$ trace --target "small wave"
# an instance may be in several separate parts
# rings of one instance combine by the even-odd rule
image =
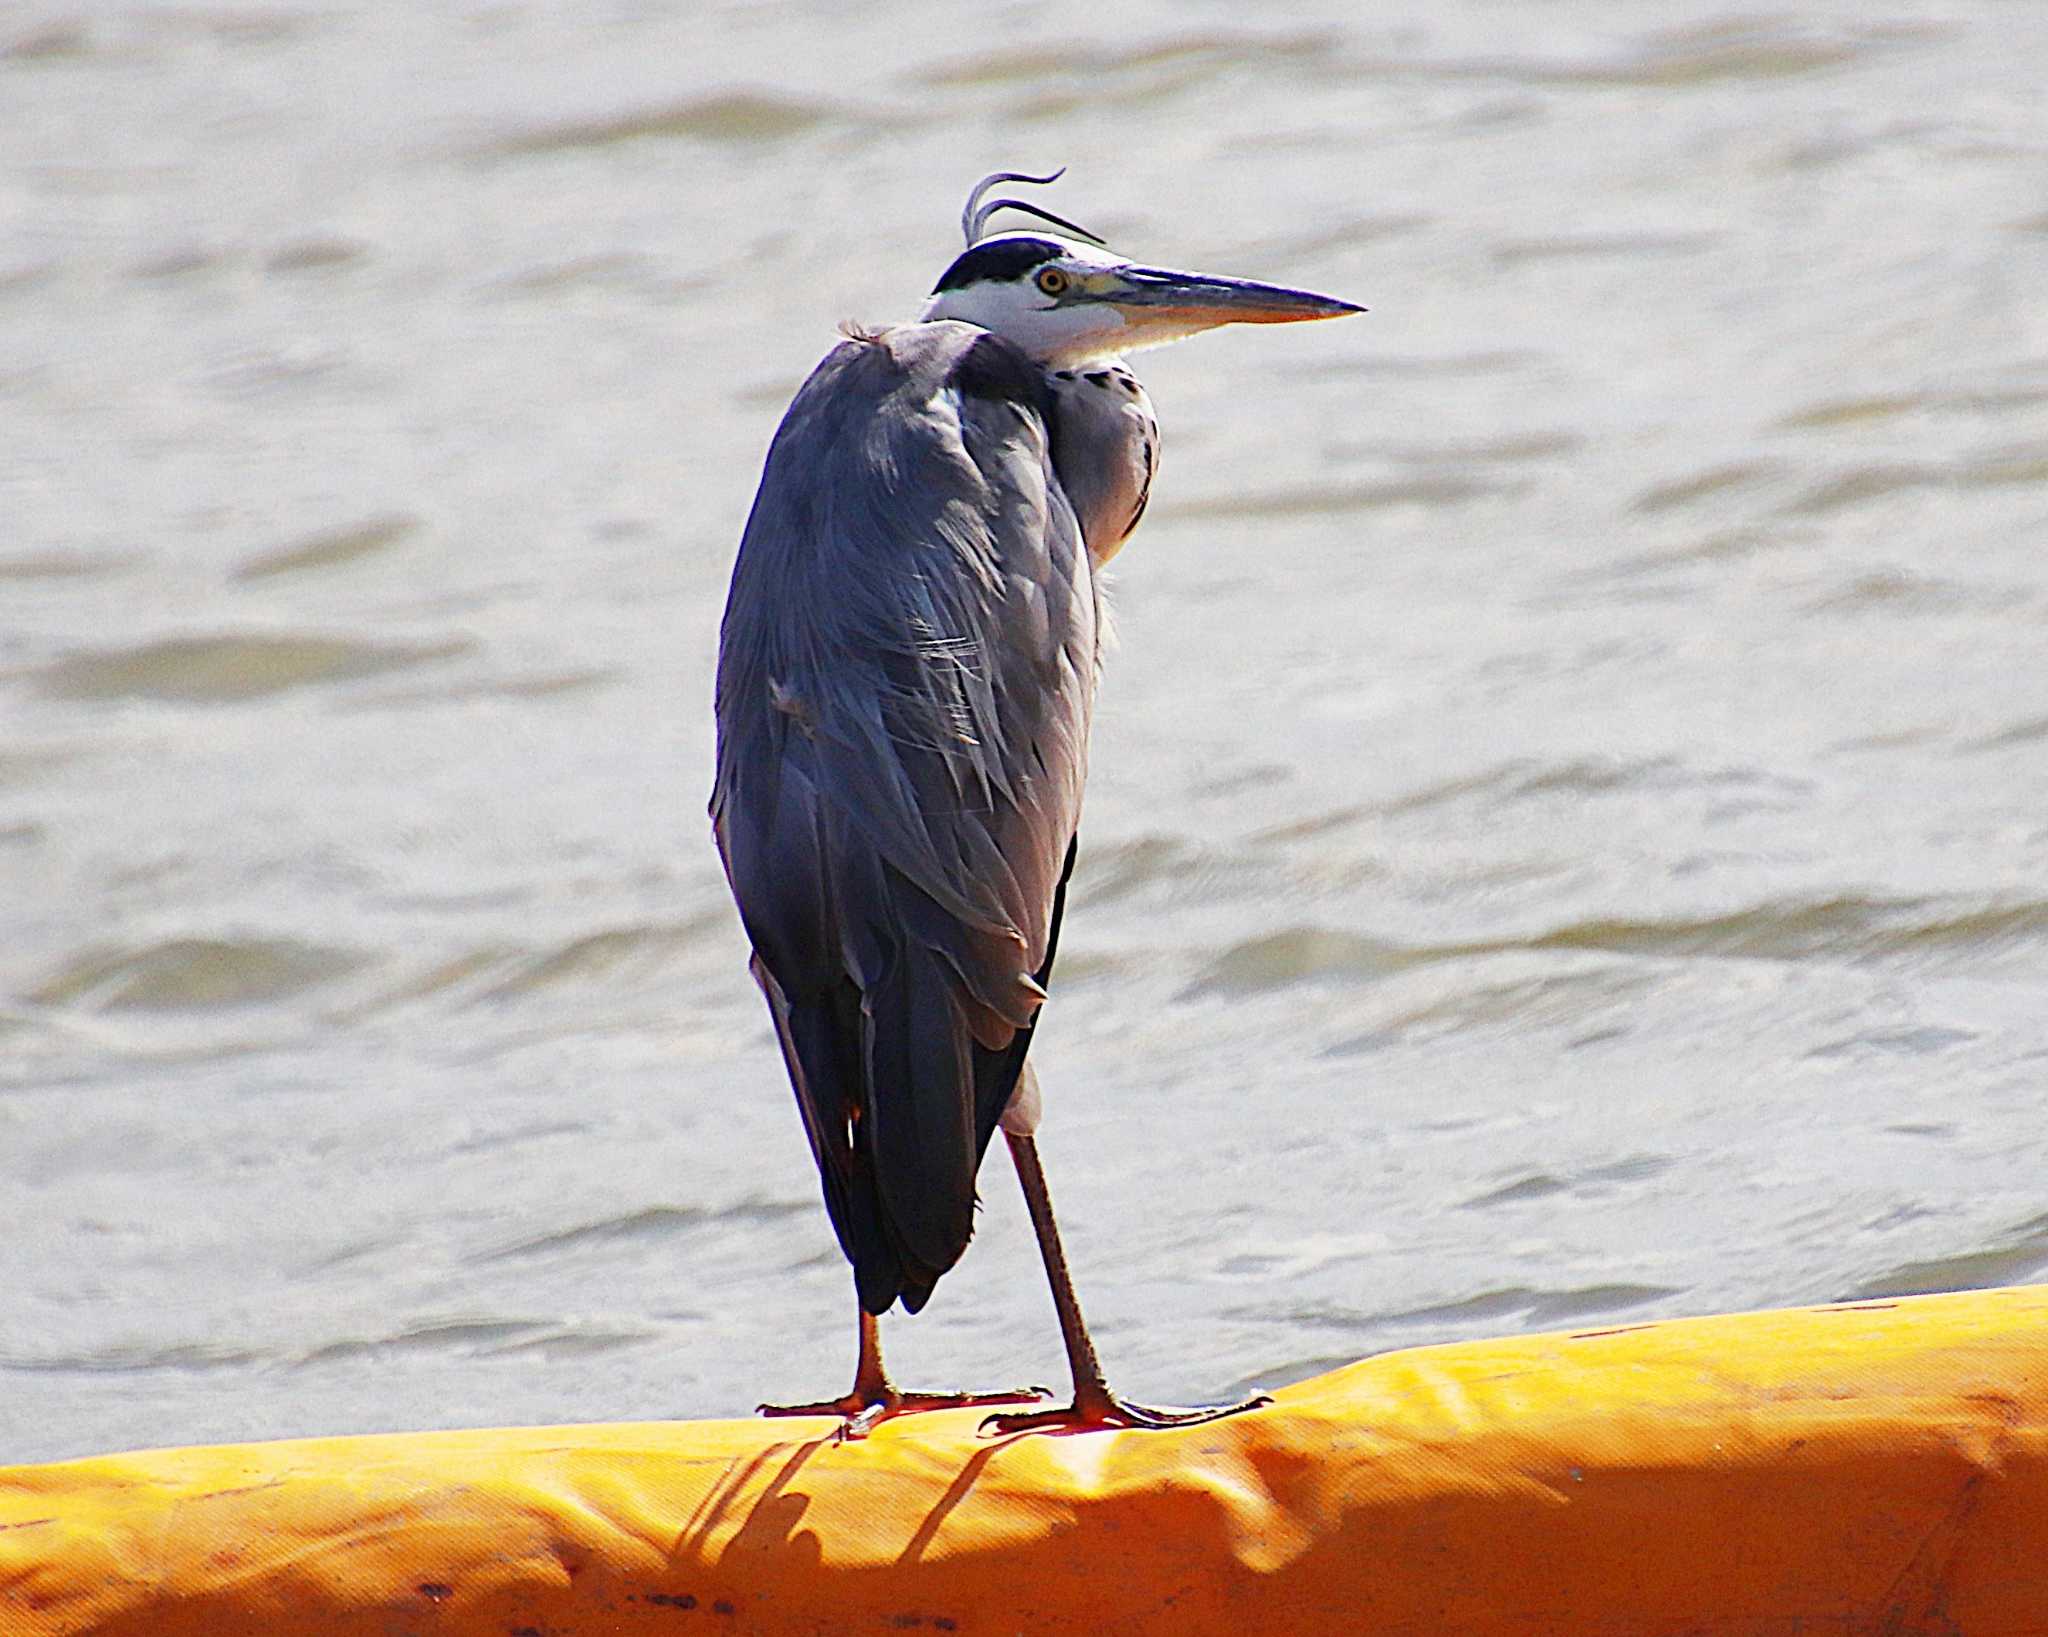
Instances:
[[[1432,811],[1473,797],[1496,793],[1502,788],[1525,781],[1537,763],[1518,759],[1498,764],[1479,773],[1429,785],[1382,802],[1377,810],[1384,816],[1394,817]]]
[[[1946,614],[1973,610],[2003,613],[2023,612],[2030,615],[2035,600],[2030,587],[1974,585],[1896,570],[1859,574],[1842,586],[1803,604],[1801,612],[1812,614],[1839,614],[1869,612],[1905,616]]]
[[[1902,1264],[1857,1286],[1843,1300],[1853,1301],[1991,1288],[2034,1282],[2048,1270],[2048,1214],[2021,1223],[1998,1245],[1930,1260]]]
[[[1176,83],[1193,84],[1202,78],[1249,69],[1292,70],[1334,54],[1341,40],[1334,33],[1262,34],[1188,33],[1157,37],[1122,47],[1078,40],[1032,46],[1002,48],[953,59],[915,72],[911,83],[934,89],[1037,86],[1070,94],[1076,88],[1099,87],[1138,76],[1151,77],[1161,70],[1181,70]]]
[[[1563,1178],[1547,1172],[1530,1173],[1462,1202],[1460,1209],[1481,1210],[1530,1201],[1569,1192],[1585,1195],[1616,1186],[1649,1180],[1668,1171],[1676,1162],[1670,1156],[1641,1155],[1578,1170]]]
[[[1899,1056],[1933,1055],[1974,1041],[1980,1037],[1974,1031],[1936,1026],[1867,1031],[1824,1044],[1807,1052],[1808,1058],[1825,1059],[1878,1055]]]
[[[348,381],[356,355],[347,346],[303,336],[278,342],[246,345],[225,357],[206,377],[209,385],[222,396],[231,399],[254,399],[274,395],[289,395],[321,383],[336,387]]]
[[[1380,1337],[1391,1327],[1425,1327],[1449,1334],[1480,1325],[1490,1329],[1519,1318],[1530,1328],[1554,1327],[1590,1317],[1602,1317],[1682,1295],[1681,1289],[1657,1285],[1614,1283],[1559,1289],[1520,1286],[1498,1287],[1467,1296],[1389,1312],[1372,1312],[1327,1306],[1285,1313],[1288,1322],[1304,1329],[1330,1331],[1367,1338]]]
[[[349,1020],[476,985],[495,971],[524,956],[526,951],[503,945],[477,948],[440,962],[390,988],[369,997],[343,1015]]]
[[[1300,841],[1317,840],[1355,828],[1373,817],[1376,809],[1364,804],[1347,804],[1342,806],[1255,831],[1247,839],[1255,845],[1287,844]]]
[[[1988,903],[1939,899],[1878,899],[1840,897],[1812,901],[1765,904],[1719,916],[1661,919],[1591,919],[1568,924],[1529,938],[1486,948],[1599,950],[1636,955],[1797,960],[1821,956],[1858,960],[2007,948],[2048,938],[2048,903],[2030,900]]]
[[[1929,407],[1931,400],[1923,393],[1900,393],[1820,400],[1780,420],[1778,426],[1788,430],[1824,429],[1893,419]]]
[[[674,275],[655,257],[643,252],[620,250],[536,261],[493,280],[491,292],[509,297],[530,296],[552,297],[564,291],[583,290],[640,292],[673,287]]]
[[[177,281],[231,270],[239,261],[239,252],[227,247],[188,243],[179,243],[146,255],[129,265],[126,272],[130,278],[146,283]]]
[[[465,1258],[469,1263],[482,1264],[544,1256],[588,1246],[640,1241],[659,1241],[720,1224],[760,1225],[812,1212],[812,1203],[751,1199],[721,1208],[655,1206],[530,1236]]]
[[[1971,742],[1966,748],[1973,750],[2001,749],[2016,745],[2030,745],[2048,738],[2048,716],[2026,719]]]
[[[662,1332],[654,1328],[624,1329],[569,1324],[557,1327],[545,1333],[521,1338],[487,1350],[491,1356],[534,1354],[550,1360],[585,1358],[647,1344],[661,1339]]]
[[[1260,859],[1228,849],[1206,846],[1169,835],[1142,835],[1092,849],[1082,847],[1073,889],[1076,904],[1100,905],[1124,901],[1149,892],[1175,902],[1197,901],[1209,904],[1257,892],[1270,876],[1270,866]]]
[[[195,704],[222,704],[261,698],[296,689],[345,682],[445,660],[467,651],[471,644],[462,639],[407,645],[308,635],[232,634],[216,636],[167,638],[128,647],[72,654],[46,667],[37,679],[42,692],[53,698],[78,701],[144,698]]]
[[[1433,65],[1429,72],[1440,77],[1498,78],[1529,85],[1661,88],[1691,87],[1726,81],[1767,81],[1829,72],[1870,55],[1947,37],[1947,27],[1933,24],[1874,25],[1854,30],[1813,31],[1775,19],[1736,18],[1655,33],[1610,55],[1563,61],[1525,57],[1456,60]]]
[[[1428,444],[1339,443],[1332,446],[1331,454],[1345,459],[1380,458],[1427,466],[1537,462],[1567,456],[1584,448],[1584,437],[1561,429]]]
[[[1384,1315],[1378,1323],[1405,1325],[1437,1325],[1470,1321],[1494,1321],[1519,1315],[1535,1326],[1562,1324],[1587,1317],[1619,1312],[1683,1294],[1677,1287],[1615,1283],[1556,1290],[1527,1287],[1506,1287],[1451,1301],[1419,1307]]]
[[[370,248],[360,241],[337,236],[315,235],[292,240],[280,245],[265,259],[264,268],[269,274],[287,276],[308,273],[328,272],[365,260]]]
[[[1605,234],[1560,235],[1502,241],[1492,248],[1491,255],[1496,265],[1504,268],[1532,262],[1694,254],[1715,247],[1720,236],[1709,233],[1619,233]]]
[[[121,572],[144,561],[141,554],[132,552],[97,551],[45,551],[0,558],[0,580],[65,580],[101,577]]]
[[[1496,349],[1470,352],[1427,355],[1379,353],[1353,353],[1333,358],[1312,360],[1296,367],[1293,373],[1305,381],[1346,380],[1355,377],[1388,377],[1481,376],[1516,373],[1548,362],[1544,353],[1531,349]]]
[[[1412,1032],[1523,1025],[1557,1027],[1582,1023],[1613,1010],[1649,987],[1649,977],[1610,964],[1593,969],[1554,974],[1515,982],[1471,985],[1427,1005],[1390,1017],[1368,1032],[1329,1045],[1323,1055],[1340,1058],[1383,1050]],[[1416,952],[1416,959],[1449,959],[1469,951],[1452,948]]]
[[[1199,856],[1199,850],[1191,843],[1170,836],[1148,835],[1082,851],[1077,864],[1074,888],[1077,901],[1108,903],[1123,899],[1160,880],[1175,877]]]
[[[293,543],[246,559],[230,577],[239,582],[338,566],[386,550],[419,531],[419,519],[405,514],[384,514],[336,529],[317,532]]]
[[[85,58],[96,53],[93,32],[86,24],[74,18],[48,21],[20,32],[0,46],[0,61],[15,63],[63,61]]]
[[[1548,1173],[1534,1173],[1461,1202],[1460,1209],[1485,1209],[1550,1197],[1568,1191],[1570,1186],[1566,1181]]]
[[[76,1354],[33,1355],[0,1353],[0,1369],[29,1373],[65,1373],[72,1372],[123,1374],[156,1371],[196,1372],[242,1368],[265,1362],[265,1354],[219,1344],[207,1343],[149,1347],[136,1344],[120,1344]]]
[[[39,1005],[165,1011],[229,1008],[280,1001],[339,979],[363,966],[368,958],[355,951],[285,939],[174,938],[150,944],[93,951],[78,957],[33,989],[26,998]]]
[[[1251,995],[1306,982],[1366,982],[1429,963],[1519,953],[1582,952],[1665,959],[1831,960],[1855,962],[1998,953],[2048,941],[2048,903],[2030,900],[2002,903],[1943,900],[1842,899],[1764,904],[1722,915],[1657,919],[1590,918],[1521,937],[1406,945],[1343,930],[1304,925],[1245,940],[1216,955],[1178,997],[1186,1000],[1213,993]],[[1534,1016],[1561,1023],[1624,999],[1645,981],[1639,974],[1603,968],[1487,986],[1448,997],[1327,1049],[1336,1056],[1381,1049],[1404,1029],[1435,1022],[1465,1023]]]
[[[389,710],[417,706],[437,707],[469,700],[543,700],[577,695],[617,682],[621,672],[593,667],[588,669],[477,679],[435,687],[393,687],[361,702],[361,709]]]
[[[2048,483],[2048,450],[2035,445],[1996,451],[1948,464],[1892,463],[1855,466],[1815,486],[1780,509],[1783,516],[1822,516],[1915,490],[1990,489]]]
[[[1249,995],[1306,982],[1381,977],[1415,964],[1428,956],[1367,936],[1313,926],[1295,927],[1240,942],[1227,949],[1181,992],[1182,1000],[1214,993]]]
[[[680,958],[700,948],[707,933],[724,931],[728,915],[721,909],[674,921],[626,925],[578,935],[548,947],[495,943],[476,946],[440,960],[364,997],[345,1014],[353,1019],[437,998],[459,1004],[489,1004],[551,991],[645,981],[669,971]],[[399,908],[424,903],[442,906],[446,900],[397,900]],[[497,903],[496,895],[485,895],[480,902]]]
[[[651,975],[666,968],[679,956],[695,947],[706,927],[721,923],[722,916],[706,915],[679,922],[652,923],[608,929],[575,938],[562,946],[519,959],[505,976],[489,986],[480,998],[493,1000],[572,985]]]
[[[1763,529],[1745,525],[1716,531],[1700,539],[1668,549],[1653,550],[1622,557],[1583,572],[1580,578],[1593,583],[1663,574],[1668,571],[1738,562],[1769,552],[1783,550],[1797,543],[1797,531],[1785,528]]]
[[[449,1145],[445,1151],[448,1155],[469,1155],[497,1152],[527,1143],[562,1137],[579,1137],[587,1135],[593,1129],[587,1121],[543,1121],[522,1126],[502,1129],[489,1129]]]
[[[437,1353],[478,1354],[504,1351],[508,1345],[554,1332],[558,1326],[534,1320],[453,1320],[416,1323],[382,1336],[341,1338],[315,1347],[292,1361],[299,1367],[394,1354]]]
[[[509,132],[473,150],[472,157],[488,159],[566,152],[647,140],[676,139],[748,145],[779,141],[813,130],[833,116],[829,108],[767,92],[735,90],[593,117]]]
[[[1751,490],[1779,478],[1785,470],[1779,464],[1767,461],[1741,461],[1710,467],[1682,477],[1661,482],[1641,491],[1630,503],[1629,509],[1637,514],[1650,515],[1721,497],[1733,491]]]
[[[1732,791],[1790,799],[1806,795],[1811,784],[1743,766],[1695,767],[1673,757],[1633,758],[1598,756],[1551,764],[1520,758],[1496,764],[1481,772],[1385,800],[1374,809],[1382,818],[1434,811],[1456,803],[1476,801],[1488,807],[1504,807],[1522,802],[1569,798],[1574,800],[1637,791]]]
[[[1264,517],[1314,517],[1389,509],[1402,506],[1445,507],[1526,493],[1528,483],[1443,474],[1342,484],[1315,485],[1281,491],[1229,493],[1170,504],[1166,514],[1177,519],[1254,519]]]

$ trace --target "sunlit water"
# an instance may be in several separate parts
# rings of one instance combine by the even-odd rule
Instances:
[[[2048,132],[2039,95],[2048,10],[1801,7],[1797,19],[1613,0],[1605,4],[1293,8],[1282,23],[1227,5],[958,7],[93,5],[0,22],[0,1460],[199,1440],[464,1424],[723,1414],[842,1388],[852,1362],[851,1298],[704,824],[716,613],[767,437],[838,320],[904,314],[954,252],[961,194],[984,169],[1072,164],[1054,203],[1145,259],[1308,284],[1372,306],[1344,324],[1222,334],[1139,361],[1165,424],[1165,466],[1145,530],[1121,561],[1079,875],[1039,1057],[1051,1108],[1042,1143],[1086,1303],[1116,1382],[1169,1402],[1289,1381],[1374,1350],[1466,1335],[2029,1279],[2048,1267]],[[886,1332],[905,1380],[985,1385],[1061,1377],[1057,1335],[1011,1178],[993,1155],[980,1238],[924,1316]]]

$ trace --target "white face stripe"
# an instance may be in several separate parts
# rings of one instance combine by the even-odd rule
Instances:
[[[986,279],[933,294],[919,314],[921,322],[954,319],[978,325],[1010,340],[1039,362],[1062,367],[1117,356],[1139,342],[1125,313],[1112,303],[1088,301],[1064,303],[1039,291],[1034,281],[1043,267],[1054,266],[1080,277],[1132,265],[1129,259],[1103,249],[1043,233],[1015,233],[980,241],[982,246],[1015,239],[1057,243],[1062,254],[1008,280]]]

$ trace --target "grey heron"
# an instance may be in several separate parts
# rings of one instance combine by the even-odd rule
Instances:
[[[1297,289],[1135,265],[1074,224],[1016,199],[986,197],[1000,183],[1055,181],[1006,171],[981,180],[962,213],[966,247],[943,272],[915,321],[847,335],[800,388],[773,439],[734,571],[719,644],[713,828],[843,1251],[855,1270],[860,1355],[852,1391],[824,1404],[762,1407],[764,1413],[838,1414],[851,1437],[888,1415],[947,1405],[1025,1403],[1041,1394],[906,1393],[882,1365],[877,1317],[897,1302],[914,1314],[965,1250],[974,1226],[976,1172],[997,1127],[1005,1132],[1047,1271],[1075,1384],[1069,1407],[988,1418],[997,1431],[1175,1426],[1253,1407],[1153,1410],[1110,1393],[1073,1294],[1034,1140],[1040,1094],[1026,1055],[1046,1000],[1079,821],[1102,624],[1097,576],[1140,521],[1156,467],[1157,429],[1148,398],[1121,356],[1225,324],[1323,320],[1363,309]],[[1024,211],[1062,231],[983,232],[1002,209]]]

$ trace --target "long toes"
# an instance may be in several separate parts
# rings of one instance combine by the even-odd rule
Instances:
[[[756,1406],[756,1413],[763,1417],[831,1417],[850,1418],[869,1407],[866,1401],[843,1397],[837,1400],[788,1405],[763,1403]]]
[[[1034,1432],[1063,1433],[1133,1429],[1159,1430],[1211,1422],[1268,1405],[1273,1401],[1265,1394],[1233,1405],[1189,1408],[1144,1406],[1107,1395],[1100,1401],[1079,1402],[1059,1409],[987,1417],[981,1424],[981,1432],[996,1436]]]
[[[764,1417],[808,1417],[837,1418],[841,1423],[832,1436],[837,1441],[862,1440],[882,1421],[900,1415],[936,1410],[1036,1403],[1052,1395],[1047,1388],[1036,1386],[989,1392],[899,1391],[892,1388],[880,1395],[856,1392],[834,1400],[792,1405],[758,1404],[757,1413]]]
[[[936,1409],[984,1407],[998,1405],[1035,1403],[1052,1396],[1050,1388],[1035,1385],[1006,1390],[982,1392],[905,1392],[900,1395],[897,1407],[903,1413]]]

